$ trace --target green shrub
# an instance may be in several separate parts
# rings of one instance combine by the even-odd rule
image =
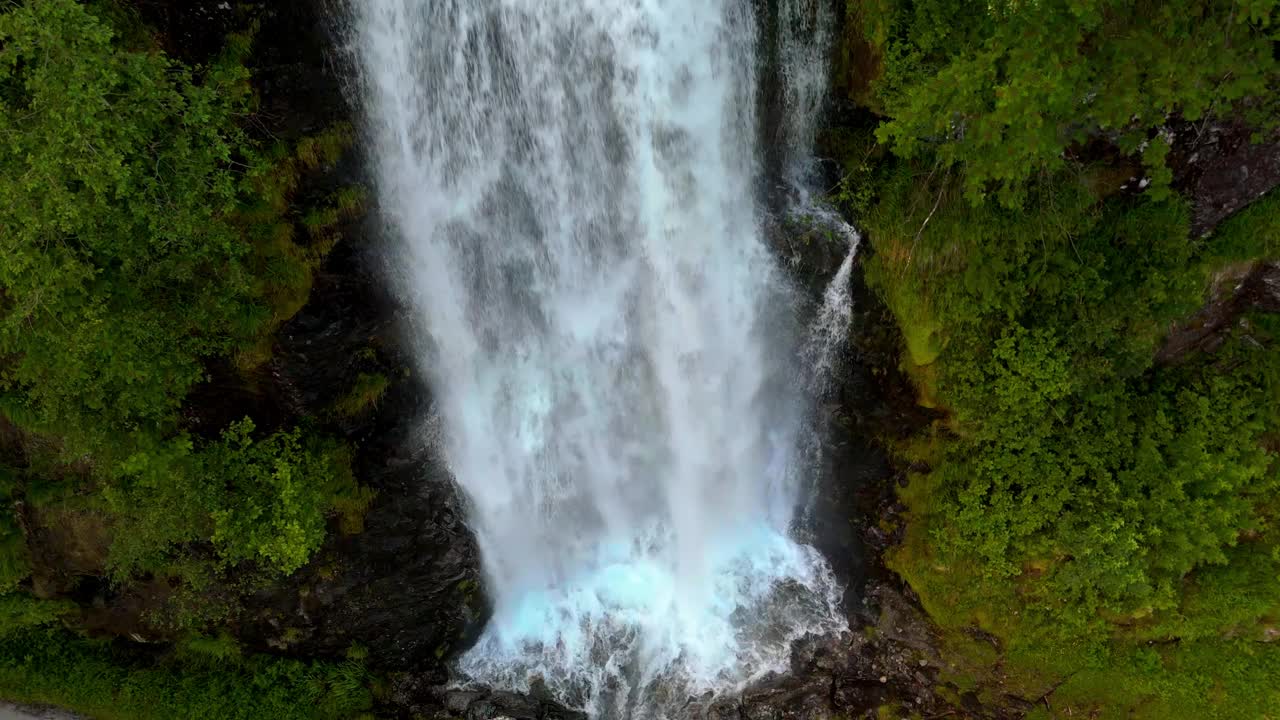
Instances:
[[[59,618],[76,610],[75,604],[65,601],[51,601],[38,599],[23,591],[0,591],[0,640],[33,628],[49,625],[56,622]]]
[[[135,453],[121,465],[117,481],[104,491],[117,526],[110,560],[122,578],[139,571],[157,572],[171,567],[172,554],[184,545],[208,538],[222,565],[251,561],[272,573],[290,573],[302,565],[325,538],[325,517],[336,509],[337,500],[357,493],[347,454],[338,444],[321,440],[298,429],[258,439],[253,438],[254,424],[247,418],[228,429],[219,442],[196,451],[187,435]]]
[[[1170,175],[1163,162],[1169,146],[1155,132],[1174,115],[1193,122],[1236,105],[1253,119],[1273,126],[1277,104],[1273,89],[1280,78],[1280,65],[1271,47],[1280,35],[1275,0],[1227,4],[1210,0],[1050,0],[1032,3],[1008,0],[976,4],[959,0],[878,0],[875,12],[862,12],[868,38],[881,47],[886,71],[878,86],[879,100],[889,118],[877,133],[901,158],[936,157],[942,165],[963,168],[965,195],[975,202],[994,192],[1006,206],[1021,205],[1028,180],[1062,170],[1067,149],[1098,135],[1115,142],[1124,153],[1141,155],[1153,181],[1149,192],[1159,200],[1167,196]]]
[[[287,575],[300,567],[325,538],[325,515],[333,509],[334,496],[342,489],[355,486],[345,457],[336,444],[311,441],[305,445],[300,432],[278,433],[257,442],[249,436],[255,426],[247,419],[234,425],[224,435],[223,442],[206,452],[203,458],[203,472],[214,478],[225,478],[229,485],[227,502],[212,513],[214,528],[212,540],[220,555],[228,562],[252,560]]]

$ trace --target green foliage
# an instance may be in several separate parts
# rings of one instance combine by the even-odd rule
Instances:
[[[322,441],[297,429],[254,440],[254,424],[247,418],[228,429],[220,441],[196,452],[188,435],[138,451],[121,465],[118,481],[104,491],[117,526],[110,559],[123,577],[135,572],[172,570],[172,553],[183,545],[208,538],[222,564],[252,561],[270,572],[289,573],[300,567],[324,539],[326,515],[335,509],[336,499],[357,493],[345,450],[334,443]]]
[[[9,7],[0,17],[0,165],[0,281],[5,300],[0,321],[0,354],[8,358],[0,372],[7,413],[28,428],[55,432],[69,442],[69,451],[101,450],[113,434],[166,426],[188,388],[203,376],[199,357],[228,350],[243,331],[235,322],[251,299],[242,261],[249,252],[230,220],[238,201],[239,183],[234,166],[248,154],[247,140],[235,121],[250,100],[247,70],[232,56],[212,64],[198,80],[188,69],[155,52],[121,50],[113,42],[114,30],[73,0],[52,0]]]
[[[374,408],[390,386],[390,379],[380,373],[359,373],[354,386],[335,404],[335,411],[345,417],[356,417]]]
[[[218,720],[302,720],[351,718],[372,707],[371,678],[362,663],[352,660],[335,664],[312,663],[261,656],[241,658],[231,655],[193,660],[180,654],[159,657],[116,643],[86,640],[57,629],[33,629],[0,638],[0,696],[20,702],[57,704],[102,720],[168,720],[175,718]]]
[[[354,485],[344,450],[300,428],[252,439],[252,423],[235,424],[217,441],[200,440],[185,430],[182,404],[210,358],[232,356],[246,372],[269,358],[274,334],[307,300],[315,270],[336,239],[335,223],[360,213],[364,195],[355,187],[341,190],[309,212],[328,220],[313,227],[310,242],[296,242],[294,227],[308,224],[292,204],[302,173],[335,164],[352,140],[351,128],[339,125],[289,147],[282,142],[266,150],[241,128],[255,101],[244,62],[251,38],[232,35],[225,52],[206,67],[192,69],[163,55],[132,13],[113,3],[52,0],[0,6],[0,397],[0,410],[29,435],[26,495],[36,505],[84,504],[108,515],[113,537],[109,562],[117,580],[142,571],[184,578],[179,595],[196,595],[233,564],[251,561],[266,576],[296,570],[323,540],[327,515],[340,509],[346,525],[355,525],[371,494]],[[0,592],[26,575],[25,545],[5,506],[0,506]],[[228,598],[209,598],[205,606],[229,611]],[[0,478],[0,492],[7,496],[13,484]]]
[[[345,530],[356,531],[373,494],[353,481],[348,450],[307,424],[259,434],[250,420],[210,429],[182,405],[213,359],[229,358],[249,383],[270,354],[275,333],[307,301],[313,276],[345,223],[363,211],[364,193],[353,186],[300,204],[306,174],[335,166],[353,139],[351,127],[338,125],[296,143],[261,143],[244,130],[256,104],[245,62],[252,38],[236,34],[208,65],[192,68],[167,57],[130,7],[108,0],[0,1],[0,413],[20,429],[22,470],[0,466],[0,698],[62,704],[102,718],[347,718],[370,708],[369,677],[358,659],[330,666],[245,656],[227,632],[210,629],[236,616],[241,598],[305,563],[324,540],[328,518],[338,515]],[[99,540],[81,559],[89,565],[104,563],[117,584],[152,574],[169,602],[149,619],[158,625],[215,634],[190,634],[168,655],[86,640],[53,628],[78,610],[71,602],[39,600],[22,588],[31,568],[16,500],[75,541]]]
[[[1200,308],[1214,279],[1280,253],[1280,197],[1263,198],[1204,238],[1189,238],[1189,205],[1171,192],[1166,122],[1229,115],[1265,128],[1276,125],[1276,3],[1064,1],[975,5],[943,0],[877,0],[878,11],[861,8],[862,33],[885,54],[877,104],[888,116],[876,134],[900,159],[876,159],[872,152],[845,153],[846,177],[834,199],[864,222],[876,252],[865,264],[868,282],[883,296],[904,334],[903,366],[917,383],[922,404],[946,408],[948,417],[900,451],[933,467],[901,493],[910,515],[904,543],[889,557],[940,627],[954,683],[997,705],[1005,692],[1036,699],[1054,686],[1054,707],[1064,716],[1257,718],[1280,706],[1270,678],[1280,657],[1272,644],[1280,611],[1280,516],[1274,499],[1280,491],[1280,323],[1271,316],[1247,316],[1227,334],[1221,348],[1160,365],[1153,359],[1171,326]],[[1078,161],[1098,139],[1146,166],[1150,184],[1142,198],[1111,197],[1121,169]],[[968,635],[975,626],[999,639],[998,650]]]
[[[1010,0],[976,4],[954,0],[879,0],[877,13],[865,13],[867,37],[881,45],[886,59],[878,94],[889,119],[877,132],[904,159],[935,155],[944,166],[962,166],[966,197],[975,202],[994,192],[1004,205],[1021,205],[1028,180],[1063,169],[1066,150],[1095,136],[1105,137],[1127,153],[1140,153],[1151,172],[1155,199],[1165,199],[1170,174],[1163,164],[1167,146],[1154,132],[1175,115],[1192,122],[1237,106],[1257,120],[1273,121],[1280,67],[1271,45],[1280,37],[1275,2],[1225,3],[1208,0],[1050,0],[1032,3]]]

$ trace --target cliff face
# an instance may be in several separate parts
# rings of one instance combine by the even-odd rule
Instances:
[[[386,669],[414,669],[443,680],[444,662],[472,639],[487,615],[476,546],[463,521],[462,500],[426,437],[432,399],[404,353],[396,306],[376,265],[379,236],[359,220],[342,224],[338,243],[315,275],[307,304],[277,332],[270,362],[248,378],[219,362],[208,367],[208,380],[194,389],[182,411],[187,427],[197,433],[214,433],[246,415],[265,430],[311,422],[352,447],[352,469],[362,484],[376,493],[359,532],[333,524],[327,542],[306,566],[288,578],[236,602],[229,624],[246,648],[301,657],[341,658],[353,644],[366,647],[371,666]],[[320,1],[227,3],[210,0],[138,0],[134,5],[141,18],[159,32],[161,45],[174,56],[197,66],[219,51],[229,33],[258,25],[250,63],[259,103],[249,131],[274,141],[293,142],[354,118],[342,90],[328,8]],[[173,630],[157,619],[175,588],[150,577],[117,584],[107,579],[106,552],[112,529],[94,512],[40,512],[26,507],[21,514],[32,563],[32,589],[39,597],[69,599],[81,607],[75,626],[93,633],[152,643],[174,639]],[[350,149],[340,162],[307,174],[298,192],[300,204],[362,179],[360,151]],[[381,402],[347,417],[331,411],[337,398],[363,374],[376,373],[390,379]],[[32,441],[6,423],[0,425],[0,450],[8,463],[21,467],[23,443]],[[208,593],[236,597],[235,589],[214,587]]]
[[[464,523],[461,497],[430,443],[431,399],[424,380],[416,375],[406,351],[397,306],[378,264],[380,238],[373,222],[353,221],[342,226],[340,239],[316,276],[307,305],[277,333],[272,362],[254,397],[243,399],[267,418],[320,422],[354,449],[352,467],[359,481],[377,493],[358,532],[332,530],[328,542],[304,568],[277,586],[249,597],[236,623],[238,635],[250,648],[303,657],[340,658],[353,644],[367,648],[372,666],[388,670],[413,670],[444,680],[443,662],[474,639],[489,612],[481,587],[478,550]],[[260,101],[258,116],[269,134],[284,138],[299,137],[341,123],[357,123],[343,90],[333,4],[315,0],[249,3],[249,13],[260,23],[251,64]],[[142,1],[139,6],[175,47],[204,52],[208,32],[230,24],[228,3]],[[378,373],[390,380],[381,400],[371,409],[343,418],[330,411],[344,389],[352,387],[362,373]],[[364,183],[361,152],[357,145],[340,162],[308,179],[302,195],[319,195],[347,182]]]

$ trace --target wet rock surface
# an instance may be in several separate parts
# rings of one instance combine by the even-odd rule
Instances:
[[[1171,329],[1155,359],[1162,364],[1174,364],[1196,352],[1212,352],[1223,344],[1231,330],[1239,327],[1248,332],[1248,321],[1242,316],[1251,311],[1274,313],[1280,312],[1280,262],[1252,262],[1237,264],[1222,271],[1215,277],[1205,307]]]
[[[1211,119],[1195,123],[1184,123],[1171,128],[1172,148],[1168,162],[1175,174],[1175,184],[1193,200],[1192,236],[1197,237],[1206,235],[1221,222],[1280,185],[1280,129],[1263,133],[1239,120]]]
[[[335,427],[355,450],[353,468],[359,480],[377,492],[360,532],[344,535],[339,528],[316,557],[285,586],[252,598],[241,634],[262,649],[308,656],[339,656],[355,643],[366,647],[376,668],[428,670],[443,680],[441,661],[475,638],[488,613],[482,591],[478,550],[465,522],[461,498],[435,448],[430,398],[422,383],[409,369],[392,302],[384,294],[379,274],[360,242],[349,242],[330,257],[306,307],[281,330],[270,374],[281,402],[301,416],[332,417],[331,407],[362,371],[379,371],[393,380],[375,410],[363,417],[334,419]]]
[[[522,693],[482,688],[454,688],[424,684],[421,677],[406,675],[396,679],[391,692],[391,702],[400,712],[412,717],[433,718],[455,720],[495,720],[499,718],[514,720],[588,720],[584,713],[563,707],[552,698],[546,688],[535,682],[530,692]]]

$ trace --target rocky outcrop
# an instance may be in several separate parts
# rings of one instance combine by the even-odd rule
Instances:
[[[1156,361],[1161,364],[1175,364],[1195,352],[1213,352],[1225,342],[1230,331],[1241,323],[1248,323],[1241,317],[1251,311],[1274,313],[1280,312],[1280,263],[1259,261],[1235,264],[1220,271],[1213,280],[1206,305],[1189,318],[1171,328],[1156,356]]]
[[[400,711],[409,713],[416,718],[432,718],[436,720],[496,720],[503,717],[512,720],[588,720],[584,713],[566,708],[555,701],[545,686],[535,681],[529,693],[521,693],[483,688],[454,688],[424,683],[422,678],[417,676],[400,676],[391,690],[391,701]]]
[[[1280,185],[1280,128],[1264,134],[1239,119],[1232,120],[1211,118],[1201,122],[1180,124],[1171,128],[1172,142],[1169,164],[1175,173],[1175,185],[1191,199],[1193,205],[1192,234],[1196,238],[1207,235],[1221,222]]]
[[[248,599],[238,635],[256,649],[305,657],[339,657],[354,645],[364,646],[375,669],[413,672],[441,683],[446,678],[445,662],[475,639],[488,614],[476,544],[465,524],[463,501],[433,441],[431,399],[424,379],[415,373],[398,304],[388,291],[379,259],[383,237],[369,224],[354,223],[342,229],[341,239],[317,275],[307,305],[279,331],[263,389],[273,410],[264,411],[292,424],[306,418],[318,419],[353,448],[353,470],[361,483],[377,492],[358,533],[335,527],[328,542],[306,567],[282,585]],[[264,4],[259,37],[270,38],[254,56],[255,80],[263,97],[261,112],[280,122],[285,134],[305,134],[351,118],[333,61],[332,17],[326,17],[327,5],[319,0],[294,0]],[[382,375],[390,383],[374,407],[352,416],[335,412],[335,405],[363,373]],[[310,190],[321,195],[339,184],[362,181],[360,153],[353,152]]]
[[[374,261],[353,229],[344,244],[330,256],[306,307],[280,331],[271,373],[279,400],[301,416],[334,417],[330,409],[361,372],[375,370],[393,379],[377,407],[365,417],[333,419],[333,423],[355,450],[353,469],[360,480],[378,493],[365,517],[363,531],[347,535],[337,530],[316,557],[284,586],[252,598],[240,634],[261,649],[307,656],[338,656],[354,644],[365,646],[375,667],[398,670],[423,670],[443,682],[443,661],[474,638],[487,616],[477,547],[465,523],[462,500],[433,444],[430,398],[422,380],[411,372],[398,334],[394,304],[385,296]]]

